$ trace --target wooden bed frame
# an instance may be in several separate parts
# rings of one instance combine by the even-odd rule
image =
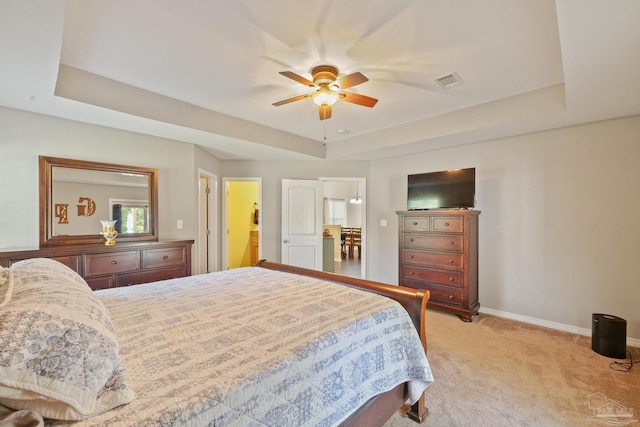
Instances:
[[[430,296],[429,291],[380,283],[336,274],[287,265],[262,260],[257,263],[258,267],[312,277],[337,283],[364,290],[389,297],[399,302],[408,312],[419,335],[426,354],[427,349],[425,315],[426,306]],[[414,421],[421,423],[426,417],[429,411],[426,404],[424,391],[416,403],[410,406],[405,404],[407,395],[406,384],[402,384],[389,391],[371,399],[356,412],[341,424],[342,426],[359,427],[381,426],[398,410]]]
[[[303,268],[262,260],[257,263],[258,267],[312,277],[364,290],[389,297],[397,301],[407,310],[420,337],[423,346],[426,354],[427,346],[425,327],[425,309],[430,296],[430,291],[392,285]],[[400,411],[418,424],[424,421],[429,411],[426,405],[424,391],[416,403],[412,405],[405,404],[408,393],[406,382],[389,391],[371,399],[341,424],[341,426],[360,427],[367,427],[382,426],[396,411]],[[77,265],[69,265],[67,257],[62,256],[69,250],[77,259],[76,248],[51,248],[51,250],[38,250],[15,252],[0,252],[0,265],[8,267],[14,262],[21,259],[40,257],[53,258],[68,265],[76,271],[80,271]]]

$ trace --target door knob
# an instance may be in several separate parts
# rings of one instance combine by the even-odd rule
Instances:
[[[285,239],[284,238],[283,243],[289,243],[291,242],[287,239]]]

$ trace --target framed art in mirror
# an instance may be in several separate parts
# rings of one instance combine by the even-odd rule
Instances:
[[[157,169],[151,168],[40,156],[39,163],[40,186],[39,190],[40,200],[40,247],[64,245],[93,244],[103,243],[101,221],[116,220],[117,242],[158,241]]]

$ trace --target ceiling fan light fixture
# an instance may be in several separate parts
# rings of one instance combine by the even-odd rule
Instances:
[[[360,72],[354,72],[338,79],[338,71],[337,67],[329,65],[319,65],[312,68],[311,73],[313,81],[299,75],[291,71],[281,71],[280,74],[308,87],[316,88],[316,92],[295,96],[273,103],[272,106],[280,106],[304,99],[311,98],[314,104],[319,107],[318,110],[320,120],[330,119],[332,114],[332,107],[340,99],[349,103],[371,108],[379,101],[377,99],[351,92],[343,92],[344,89],[348,89],[368,81],[369,79]]]
[[[311,97],[314,103],[319,106],[332,106],[336,103],[339,98],[339,94],[330,90],[327,86],[323,86],[312,94]]]

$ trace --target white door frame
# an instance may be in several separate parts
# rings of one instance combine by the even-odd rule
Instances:
[[[222,236],[222,270],[229,270],[228,243],[228,196],[229,183],[234,182],[258,182],[258,187],[259,197],[258,204],[259,208],[258,213],[258,231],[260,237],[258,241],[258,259],[261,259],[262,251],[262,226],[263,222],[262,217],[263,212],[262,205],[262,177],[223,177],[222,180]]]
[[[200,213],[206,200],[208,200],[208,213],[209,235],[208,244],[206,250],[208,254],[208,263],[210,272],[218,271],[217,256],[217,237],[219,234],[217,225],[218,187],[218,176],[202,169],[198,169],[198,229],[196,241],[195,274],[203,273],[200,263],[202,247],[200,239],[206,233],[207,225],[201,218]],[[209,198],[203,199],[200,187],[200,177],[206,177],[208,180],[208,185],[210,189]]]
[[[367,240],[366,236],[367,232],[366,221],[367,213],[366,204],[367,204],[366,177],[320,177],[319,180],[323,182],[358,182],[358,191],[359,195],[362,199],[361,211],[362,239],[360,248],[363,252],[360,254],[361,266],[360,278],[366,279],[366,246]]]

